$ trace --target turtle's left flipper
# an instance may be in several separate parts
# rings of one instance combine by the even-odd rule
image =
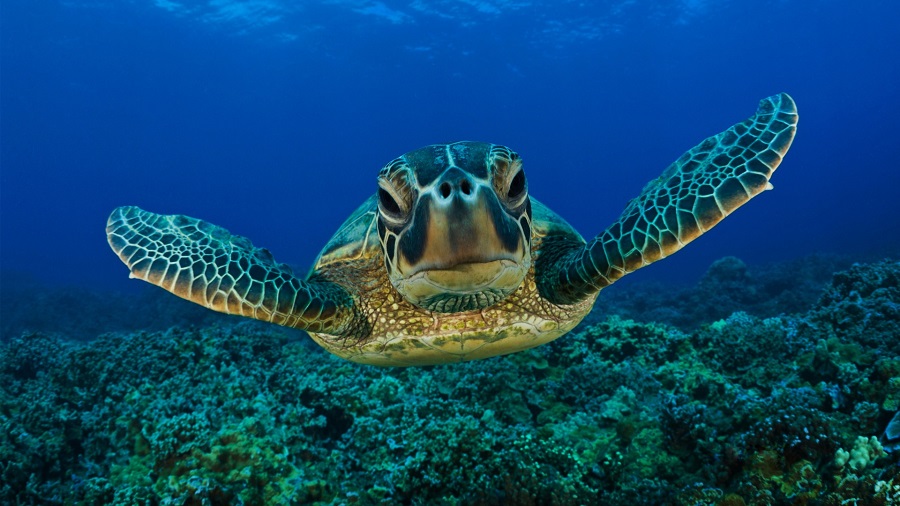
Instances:
[[[619,219],[586,245],[548,257],[543,264],[538,258],[537,269],[547,269],[539,278],[543,283],[541,292],[557,303],[571,303],[582,299],[611,284],[624,275],[674,253],[713,227],[737,208],[771,186],[769,180],[789,148],[795,134],[798,116],[794,101],[787,94],[783,93],[762,100],[755,115],[708,139],[687,152],[665,170],[661,176],[648,184],[638,197],[629,202]]]
[[[365,332],[363,319],[358,316],[353,299],[347,291],[337,284],[325,281],[302,280],[294,276],[290,268],[275,261],[267,250],[254,247],[246,238],[235,236],[224,229],[201,220],[180,215],[160,215],[134,207],[121,207],[114,210],[107,221],[107,236],[109,244],[131,271],[131,276],[161,287],[178,296],[219,312],[249,317],[285,326],[346,337]]]

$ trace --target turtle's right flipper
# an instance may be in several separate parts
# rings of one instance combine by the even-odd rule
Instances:
[[[661,176],[647,184],[639,196],[629,202],[619,219],[584,246],[577,245],[567,252],[560,252],[538,268],[545,269],[542,293],[549,294],[554,302],[569,303],[583,299],[609,285],[624,275],[674,253],[710,229],[736,209],[771,186],[768,181],[791,146],[798,120],[797,107],[789,95],[783,93],[761,100],[756,114],[695,146],[667,168]]]
[[[296,278],[288,266],[276,262],[267,250],[254,247],[246,238],[232,235],[227,230],[201,220],[180,215],[159,215],[134,207],[121,207],[114,210],[109,218],[106,231],[109,244],[131,271],[131,276],[161,287],[178,296],[219,312],[243,316],[310,331],[349,337],[361,331],[352,296],[342,286],[326,281],[306,281]]]

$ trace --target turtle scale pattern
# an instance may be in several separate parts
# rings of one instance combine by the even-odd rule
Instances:
[[[374,233],[365,235],[366,240],[349,259],[335,259],[334,255],[318,261],[314,269],[319,279],[352,287],[357,294],[357,308],[365,317],[367,334],[362,341],[321,333],[309,333],[314,340],[333,353],[353,361],[383,365],[422,365],[415,360],[405,360],[411,349],[430,350],[444,357],[438,363],[486,358],[497,354],[495,346],[512,337],[529,344],[521,349],[537,346],[571,331],[591,309],[597,294],[572,304],[556,305],[540,295],[533,263],[523,282],[514,292],[497,304],[481,310],[456,313],[439,313],[426,310],[411,304],[391,285],[383,264],[380,244]],[[542,242],[567,224],[541,203],[532,198],[533,213],[536,219],[533,229],[532,242],[534,249],[540,253]],[[376,213],[370,209],[361,218],[354,216],[351,220],[364,223],[366,227],[375,227]],[[462,333],[468,334],[468,338],[460,339]]]
[[[131,276],[161,287],[178,296],[217,311],[261,320],[285,326],[305,329],[311,332],[345,333],[349,325],[361,322],[352,309],[352,296],[338,285],[321,283],[305,283],[295,276],[289,266],[276,262],[268,250],[254,247],[248,239],[233,235],[225,229],[202,220],[180,215],[159,215],[131,206],[117,208],[110,217],[107,232],[110,245],[131,269]],[[356,333],[363,331],[364,325]]]
[[[755,115],[706,140],[683,155],[628,203],[619,219],[588,243],[562,219],[532,197],[533,219],[531,226],[531,263],[523,282],[506,298],[488,308],[457,313],[435,313],[410,304],[391,283],[377,229],[379,222],[375,196],[366,201],[328,243],[309,276],[298,278],[286,265],[277,263],[267,250],[254,247],[248,240],[201,220],[178,215],[163,216],[133,207],[123,207],[113,211],[106,226],[109,244],[136,277],[211,309],[307,330],[314,339],[329,351],[352,361],[382,365],[420,365],[470,360],[522,350],[553,340],[571,330],[590,310],[599,291],[629,272],[672,254],[714,226],[741,205],[771,186],[768,181],[791,145],[798,119],[796,105],[786,93],[762,100]],[[511,158],[518,155],[501,146],[463,142],[444,146],[459,153],[501,150]],[[405,156],[421,156],[435,147],[428,147]]]
[[[789,148],[796,130],[798,116],[795,104],[787,94],[781,94],[762,100],[755,115],[717,135],[708,138],[684,154],[666,169],[660,177],[648,183],[638,197],[629,202],[619,219],[582,249],[572,251],[569,257],[562,260],[554,259],[559,267],[556,275],[544,277],[543,291],[558,303],[568,303],[605,288],[626,274],[672,254],[707,231],[740,206],[770,187],[769,180]]]

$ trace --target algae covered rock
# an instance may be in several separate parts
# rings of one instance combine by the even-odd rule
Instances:
[[[816,307],[801,314],[762,317],[739,311],[688,330],[614,316],[602,317],[547,346],[504,357],[449,366],[391,369],[354,365],[326,354],[276,327],[247,323],[104,335],[88,343],[70,343],[53,334],[29,333],[7,340],[0,353],[0,502],[84,504],[647,504],[888,504],[900,502],[900,451],[885,452],[899,431],[888,427],[895,414],[900,363],[897,340],[897,262],[856,265],[836,275]],[[744,279],[744,268],[730,260],[719,266],[718,282]]]

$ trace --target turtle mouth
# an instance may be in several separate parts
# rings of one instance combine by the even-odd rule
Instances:
[[[520,285],[525,274],[525,266],[520,262],[504,258],[489,261],[467,262],[443,266],[424,266],[406,278],[398,281],[398,287],[410,301],[419,306],[433,311],[444,312],[453,312],[480,309],[495,304],[510,294]]]
[[[448,291],[473,292],[496,284],[506,285],[501,278],[506,274],[516,270],[517,263],[512,258],[478,262],[464,262],[449,266],[443,266],[425,267],[420,269],[410,277],[421,276],[433,284],[441,287]]]

